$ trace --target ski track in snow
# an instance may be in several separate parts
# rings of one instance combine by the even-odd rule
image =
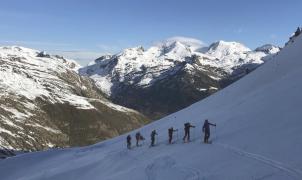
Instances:
[[[200,178],[199,171],[192,168],[182,166],[178,165],[174,159],[170,156],[161,156],[153,161],[145,168],[145,172],[147,176],[148,180],[150,180],[171,179],[173,177],[174,180],[199,180]],[[175,173],[177,174],[176,179],[175,177]],[[168,176],[171,175],[171,177]]]
[[[296,179],[302,179],[302,171],[291,167],[283,163],[279,162],[275,160],[270,159],[261,155],[248,152],[243,150],[226,144],[218,143],[213,143],[213,144],[223,148],[231,151],[241,156],[248,158],[253,159],[259,162],[264,163],[274,168],[276,168],[286,173],[292,177]]]
[[[166,170],[170,170],[174,172],[178,171],[182,171],[184,175],[185,173],[189,174],[183,179],[188,180],[198,180],[200,179],[200,175],[199,170],[193,169],[195,168],[184,167],[180,167],[176,168],[176,162],[169,156],[165,156],[157,159],[153,162],[147,166],[146,171],[145,169],[148,179],[149,180],[153,180],[162,179],[156,177],[161,177],[160,175],[160,171]],[[220,147],[224,149],[232,152],[242,157],[252,159],[265,164],[284,172],[291,177],[298,180],[302,179],[302,171],[298,169],[296,169],[285,164],[261,155],[245,151],[236,147],[226,144],[213,142],[212,145]],[[155,146],[167,145],[169,144],[160,143]],[[194,141],[196,140],[192,140],[191,143],[198,143]],[[179,144],[179,142],[175,142],[174,144]]]

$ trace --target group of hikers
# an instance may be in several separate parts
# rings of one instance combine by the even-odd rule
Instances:
[[[210,126],[215,126],[216,128],[216,124],[213,124],[211,123],[207,120],[206,119],[203,125],[202,130],[204,133],[204,143],[210,143],[209,139],[210,137]],[[184,133],[183,142],[190,142],[190,129],[192,128],[196,128],[188,122],[184,124]],[[175,128],[171,127],[168,130],[168,143],[172,145],[173,135],[174,132],[178,132],[178,129],[173,129]],[[135,134],[136,142],[136,146],[139,147],[140,145],[139,143],[140,141],[144,141],[146,139],[140,134],[142,133],[138,132]],[[151,133],[150,138],[151,136],[151,142],[150,147],[156,146],[155,145],[155,136],[158,135],[155,129]],[[127,148],[130,149],[131,149],[131,135],[128,135],[127,138]]]

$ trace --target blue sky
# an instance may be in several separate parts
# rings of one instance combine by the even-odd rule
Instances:
[[[94,58],[104,53],[115,53],[124,48],[141,45],[149,46],[156,42],[175,36],[181,36],[195,38],[209,44],[217,40],[234,41],[240,42],[251,48],[257,47],[266,43],[271,43],[282,46],[297,26],[301,26],[302,0],[283,1],[269,0],[222,0],[218,1],[208,0],[21,0],[0,0],[0,45],[19,45],[64,55],[77,59],[81,64],[85,64]]]

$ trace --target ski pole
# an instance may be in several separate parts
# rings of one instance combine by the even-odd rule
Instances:
[[[215,141],[217,138],[216,126],[215,127]]]
[[[195,134],[195,127],[193,130],[193,141],[194,141],[196,137]]]

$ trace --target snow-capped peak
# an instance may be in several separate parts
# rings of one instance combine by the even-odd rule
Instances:
[[[143,46],[136,46],[138,47],[128,48],[123,51],[123,53],[124,53],[136,51],[139,52],[144,52],[144,50]]]
[[[197,39],[185,37],[178,36],[176,37],[169,38],[161,42],[157,43],[156,44],[157,47],[163,47],[180,46],[184,46],[192,51],[194,51],[201,48],[206,46],[206,44],[201,41]]]
[[[94,64],[103,62],[107,60],[109,60],[114,56],[110,54],[105,54],[107,55],[104,55],[98,58],[93,61],[92,60],[89,64],[88,62],[88,66],[94,65]]]
[[[267,54],[278,53],[276,52],[280,51],[281,48],[277,46],[275,46],[271,44],[266,44],[262,46],[255,49],[255,51],[259,51],[263,52]]]
[[[0,47],[0,61],[5,64],[9,64],[8,68],[0,69],[0,81],[2,80],[2,85],[5,84],[7,91],[12,91],[29,98],[29,99],[33,99],[41,95],[50,96],[50,94],[43,85],[49,83],[44,80],[42,84],[39,79],[43,77],[49,78],[49,82],[51,83],[59,78],[55,74],[65,73],[69,70],[73,70],[75,71],[80,68],[80,65],[76,62],[72,60],[68,60],[56,55],[52,56],[40,51],[32,49],[16,46],[8,46],[4,47]],[[13,72],[17,69],[21,69],[17,72]],[[28,78],[29,75],[32,78]]]
[[[37,52],[37,50],[32,49],[20,46],[4,46],[0,47],[1,50],[10,50],[14,51],[27,52]]]
[[[193,52],[193,48],[192,50],[191,47],[186,44],[179,41],[173,41],[175,42],[170,42],[162,45],[160,48],[161,51],[163,55],[169,56],[170,55],[181,55],[183,57],[188,56]]]
[[[23,47],[21,46],[2,46],[4,47],[0,47],[0,55],[11,54],[21,54],[19,53],[25,54],[23,53],[30,55],[38,55],[36,54],[40,51],[32,49]]]
[[[244,52],[251,51],[251,50],[242,44],[237,42],[226,42],[221,40],[216,42],[215,42],[209,46],[207,53],[215,56],[218,58],[232,54],[240,52]]]
[[[42,63],[42,61],[56,61],[63,64],[70,69],[77,71],[77,70],[82,67],[76,61],[69,59],[67,59],[61,56],[55,55],[50,55],[45,52],[46,51],[41,51],[33,49],[27,48],[20,46],[2,46],[4,47],[0,47],[0,57],[2,57],[15,56],[20,58],[22,57],[24,61],[32,61],[34,58],[38,62]],[[41,58],[47,58],[43,60]]]
[[[142,55],[143,51],[144,53],[144,48],[141,46],[137,46],[139,47],[129,48],[128,48],[122,51],[119,55],[119,56],[123,56],[131,58],[134,57]]]

